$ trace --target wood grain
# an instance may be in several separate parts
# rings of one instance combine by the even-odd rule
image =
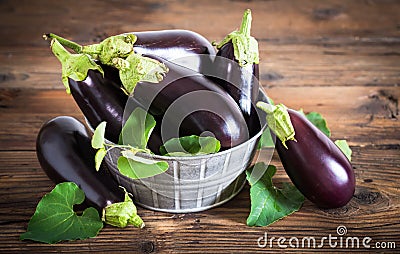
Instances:
[[[319,112],[325,116],[332,131],[332,139],[347,139],[351,145],[399,145],[400,135],[398,131],[398,123],[399,107],[396,101],[400,96],[400,90],[395,87],[367,87],[363,86],[347,87],[304,87],[299,88],[293,87],[281,87],[277,86],[264,89],[271,98],[292,108],[297,109],[303,108],[305,112],[315,111]],[[44,122],[58,115],[71,115],[83,121],[83,116],[72,97],[66,94],[64,90],[18,89],[2,89],[1,91],[3,99],[0,99],[0,117],[5,120],[0,123],[0,139],[1,143],[0,150],[33,150],[36,134]],[[14,136],[6,135],[10,129],[15,131]]]
[[[375,240],[398,241],[398,211],[400,207],[400,190],[395,184],[399,182],[400,176],[396,174],[400,160],[400,150],[386,150],[382,155],[382,147],[352,147],[354,154],[354,165],[357,178],[357,190],[351,202],[343,208],[328,210],[319,210],[307,200],[300,211],[266,228],[252,228],[244,225],[249,212],[249,193],[248,186],[233,200],[220,207],[201,213],[178,215],[150,211],[139,207],[139,213],[146,221],[146,228],[141,230],[129,228],[123,229],[107,227],[94,239],[73,242],[56,245],[58,251],[71,252],[80,248],[84,249],[89,247],[94,250],[105,251],[113,251],[116,245],[120,250],[141,252],[143,248],[153,248],[164,253],[169,250],[198,253],[206,249],[211,253],[240,250],[253,251],[260,251],[256,241],[267,232],[272,236],[281,237],[305,237],[312,236],[318,239],[329,234],[335,234],[337,225],[346,225],[351,236],[370,236]],[[28,221],[42,195],[51,190],[54,185],[40,168],[34,152],[0,152],[0,184],[3,195],[0,210],[1,251],[11,252],[18,235],[24,232]],[[56,248],[26,241],[18,243],[18,251],[28,250],[31,248],[46,252]],[[276,156],[272,159],[272,164],[278,165],[278,172],[273,181],[278,185],[289,180]],[[7,168],[13,168],[12,172],[7,173]],[[265,160],[261,154],[260,161]],[[29,181],[25,178],[29,174]],[[379,159],[375,154],[380,154]]]
[[[298,43],[287,45],[275,45],[268,42],[260,42],[261,57],[260,70],[260,78],[262,83],[269,86],[287,87],[292,86],[347,86],[370,86],[398,87],[400,76],[397,65],[400,61],[400,44],[393,46],[360,44],[362,45],[344,45],[328,46],[321,44],[314,45]],[[11,52],[9,47],[0,47],[0,84],[3,87],[49,89],[64,89],[60,80],[60,62],[52,55],[47,42],[42,42],[41,47],[16,47]],[[24,55],[32,56],[27,59]]]
[[[390,253],[400,251],[400,125],[399,121],[400,71],[400,2],[393,0],[366,0],[346,1],[342,0],[310,1],[306,0],[270,1],[261,0],[245,1],[238,0],[204,1],[175,0],[169,1],[144,0],[134,1],[72,1],[57,2],[45,0],[31,1],[0,1],[0,253],[84,253],[88,252],[165,253],[274,253],[279,251],[320,252],[363,252],[371,249],[322,248],[282,249],[275,244],[272,248],[259,248],[256,240],[267,232],[269,237],[313,237],[319,239],[330,234],[337,236],[336,229],[340,224],[346,226],[350,237],[371,237],[375,242],[396,242],[396,249],[380,250]],[[19,241],[19,235],[24,232],[40,198],[54,187],[41,168],[36,158],[35,147],[36,135],[44,122],[58,115],[71,115],[82,121],[83,117],[73,98],[65,93],[60,77],[60,65],[50,51],[47,42],[41,39],[42,33],[53,32],[83,44],[97,42],[108,36],[124,32],[180,28],[193,30],[200,33],[210,40],[219,40],[239,26],[242,11],[251,7],[253,14],[252,34],[259,40],[261,83],[270,97],[295,109],[303,108],[305,112],[318,111],[325,117],[332,132],[332,139],[347,139],[353,151],[353,165],[357,183],[356,193],[349,204],[340,209],[320,210],[307,200],[300,211],[265,228],[246,227],[245,223],[250,209],[249,190],[248,186],[233,200],[219,207],[201,213],[179,214],[161,213],[139,208],[139,213],[146,222],[145,229],[105,227],[96,238],[49,245],[28,241]],[[278,186],[289,181],[276,153],[270,162],[279,168],[273,182]],[[258,160],[266,161],[265,153],[261,152]]]

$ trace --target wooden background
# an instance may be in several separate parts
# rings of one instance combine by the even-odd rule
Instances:
[[[396,242],[397,248],[385,252],[400,251],[400,125],[399,121],[400,71],[400,2],[395,0],[317,1],[230,1],[226,0],[186,1],[105,1],[45,1],[11,1],[1,0],[0,6],[0,253],[90,252],[191,253],[275,252],[280,250],[275,241],[273,248],[257,248],[257,239],[267,232],[270,237],[313,237],[319,239],[330,234],[337,236],[336,229],[340,224],[347,227],[349,237],[370,237],[376,242]],[[332,132],[332,139],[347,139],[353,151],[353,163],[357,181],[356,193],[350,203],[341,209],[320,210],[307,200],[300,211],[266,228],[254,228],[244,225],[250,209],[248,186],[233,200],[223,206],[204,212],[180,215],[156,212],[139,208],[139,213],[146,222],[146,228],[141,230],[130,227],[123,229],[106,226],[96,238],[50,245],[27,241],[19,241],[19,235],[24,232],[40,198],[55,186],[41,170],[35,154],[35,138],[42,123],[56,116],[68,115],[84,119],[72,98],[65,93],[60,76],[60,65],[50,51],[48,45],[41,37],[43,33],[52,32],[82,43],[90,43],[121,32],[180,28],[194,30],[210,40],[219,40],[238,27],[245,7],[253,10],[253,34],[259,41],[261,57],[260,71],[262,83],[267,93],[275,100],[295,109],[302,108],[307,112],[318,111],[324,115]],[[272,163],[278,166],[278,172],[274,180],[276,184],[289,180],[275,154]],[[326,246],[322,251],[339,251]],[[313,249],[301,249],[302,253]]]

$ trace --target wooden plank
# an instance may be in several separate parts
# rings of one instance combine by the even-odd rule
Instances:
[[[266,251],[257,247],[257,239],[267,232],[270,237],[314,237],[318,239],[329,234],[336,236],[336,228],[340,225],[345,225],[348,230],[347,236],[356,237],[371,237],[374,241],[397,241],[400,236],[399,226],[400,191],[396,183],[400,182],[400,177],[397,173],[400,162],[400,149],[382,146],[371,146],[367,147],[353,147],[353,163],[357,181],[357,191],[349,204],[340,209],[320,210],[307,200],[300,211],[266,228],[254,228],[244,225],[249,212],[249,190],[248,186],[233,200],[217,208],[198,213],[180,215],[156,212],[139,208],[139,213],[148,225],[142,230],[131,228],[121,229],[107,226],[96,238],[80,241],[66,242],[52,246],[40,244],[29,241],[18,241],[19,234],[23,233],[39,199],[54,186],[41,169],[34,152],[0,152],[0,192],[4,193],[0,201],[0,251],[11,252],[32,250],[39,252],[61,251],[65,252],[84,251],[114,251],[117,245],[118,250],[144,252],[150,248],[158,252],[169,252],[194,253],[200,250],[219,253],[233,252],[242,249],[248,251]],[[274,181],[278,186],[283,182],[289,181],[277,157],[275,155],[271,163],[279,166]],[[261,162],[266,159],[262,153],[260,158]],[[275,250],[279,249],[275,242]]]
[[[328,47],[322,44],[316,45],[303,44],[287,45],[275,45],[269,42],[260,42],[260,75],[261,83],[270,86],[278,86],[282,87],[293,86],[386,86],[395,87],[399,84],[400,74],[399,68],[400,56],[400,45],[389,47],[380,45],[336,46]],[[0,85],[4,88],[53,89],[64,89],[61,80],[61,66],[48,47],[46,41],[39,47],[20,47],[14,48],[0,47]]]
[[[34,150],[35,146],[36,136],[41,126],[47,121],[57,116],[68,115],[77,118],[83,122],[83,117],[71,96],[67,95],[65,91],[59,90],[53,91],[49,90],[7,89],[0,89],[0,118],[2,119],[0,133],[1,138],[0,146],[0,150]]]
[[[4,46],[33,45],[42,45],[41,34],[49,32],[59,33],[79,42],[87,42],[96,41],[110,35],[131,31],[140,31],[181,28],[193,30],[205,35],[211,40],[218,40],[239,26],[243,11],[247,8],[252,9],[254,18],[253,29],[253,34],[261,40],[268,40],[280,43],[294,43],[337,40],[357,41],[391,43],[399,43],[398,32],[400,6],[396,0],[380,1],[360,1],[328,0],[323,2],[307,1],[231,1],[227,0],[215,1],[211,0],[199,1],[169,1],[165,2],[140,0],[130,3],[118,1],[110,3],[91,0],[82,5],[80,1],[74,0],[62,5],[50,1],[42,0],[32,2],[25,0],[16,4],[12,1],[2,1],[0,8],[0,38],[8,38],[0,41],[0,45]],[[29,29],[24,29],[27,24],[29,20]]]
[[[328,125],[332,132],[332,139],[347,139],[350,143],[355,145],[388,144],[399,145],[400,136],[398,132],[399,124],[399,112],[398,99],[400,95],[400,90],[396,87],[304,87],[300,88],[290,87],[273,87],[266,90],[270,97],[274,99],[277,103],[283,103],[289,107],[295,109],[303,108],[305,112],[315,111],[319,112],[326,117]]]
[[[336,229],[340,224],[347,227],[349,237],[371,237],[373,242],[395,242],[397,249],[382,250],[393,253],[400,248],[400,181],[398,171],[400,167],[399,101],[400,59],[400,3],[395,0],[365,0],[347,1],[341,0],[313,1],[309,0],[267,1],[235,1],[229,0],[179,1],[138,0],[134,2],[89,0],[85,2],[74,0],[61,3],[44,0],[30,1],[26,0],[14,1],[0,1],[0,229],[0,253],[52,253],[56,252],[77,253],[87,252],[166,253],[275,253],[279,251],[312,251],[312,248],[280,249],[275,239],[273,247],[259,248],[256,241],[267,232],[269,238],[314,237],[318,240],[329,235],[338,236]],[[81,43],[92,43],[121,32],[179,28],[194,30],[212,41],[222,39],[226,34],[239,26],[242,13],[247,7],[253,10],[253,35],[259,40],[261,59],[260,68],[262,85],[273,99],[295,109],[302,108],[306,111],[318,111],[326,117],[334,139],[347,138],[353,150],[353,163],[357,184],[356,192],[350,203],[341,209],[319,210],[307,200],[300,211],[268,227],[252,228],[245,225],[250,206],[248,186],[233,200],[219,207],[204,212],[178,215],[156,212],[139,208],[139,213],[148,225],[142,230],[131,228],[122,229],[106,226],[96,238],[50,245],[18,240],[20,234],[24,232],[40,198],[54,186],[41,169],[35,155],[35,139],[41,125],[47,120],[59,115],[71,115],[82,121],[83,117],[71,96],[66,95],[60,79],[60,65],[50,51],[47,42],[40,39],[43,32],[54,32]],[[279,168],[273,182],[278,185],[289,180],[276,154],[271,161]],[[370,249],[359,249],[331,248],[326,244],[319,252],[353,251],[361,253]],[[265,153],[261,152],[260,159],[266,161]]]
[[[283,103],[292,108],[297,109],[303,108],[305,112],[316,111],[324,115],[332,132],[332,139],[346,139],[353,145],[368,145],[372,144],[381,145],[398,145],[400,138],[398,117],[399,113],[398,99],[400,95],[400,90],[395,87],[312,87],[299,89],[295,87],[272,87],[265,90],[278,103]],[[83,116],[73,100],[72,96],[67,95],[64,90],[38,90],[16,89],[1,89],[0,94],[0,116],[2,120],[0,124],[0,150],[34,150],[36,135],[44,122],[56,116],[63,115],[70,115],[83,121]],[[9,135],[11,129],[13,134]]]

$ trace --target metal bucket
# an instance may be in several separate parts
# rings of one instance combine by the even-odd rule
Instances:
[[[227,150],[213,154],[208,155],[184,157],[173,157],[144,154],[136,154],[144,158],[165,161],[169,164],[169,168],[163,173],[150,177],[142,179],[132,179],[121,174],[117,167],[117,161],[120,154],[121,150],[117,148],[111,150],[105,157],[105,162],[112,175],[117,181],[122,186],[133,195],[135,203],[139,205],[152,210],[175,213],[183,213],[203,211],[222,204],[228,201],[238,194],[245,184],[246,180],[244,171],[248,168],[252,161],[256,152],[258,141],[266,125],[264,116],[260,121],[263,127],[260,132],[246,142]],[[266,94],[260,89],[258,100],[264,101],[268,100]]]

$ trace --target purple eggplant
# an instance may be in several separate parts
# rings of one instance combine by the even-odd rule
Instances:
[[[74,118],[65,116],[60,116],[49,121],[43,125],[37,137],[36,150],[38,159],[43,169],[50,179],[56,183],[70,181],[75,183],[85,192],[88,204],[95,206],[99,210],[110,204],[117,202],[122,202],[124,199],[124,192],[110,176],[105,174],[103,170],[97,172],[95,168],[95,155],[96,151],[92,148],[90,138],[87,133],[85,126]]]
[[[90,125],[94,128],[104,120],[108,123],[105,135],[107,139],[118,144],[119,137],[122,127],[123,116],[125,107],[128,97],[121,88],[119,78],[115,68],[102,65],[104,72],[104,78],[100,72],[93,70],[89,70],[86,79],[82,81],[76,81],[72,79],[68,78],[71,93],[75,101],[85,116]]]
[[[215,49],[209,41],[199,34],[195,32],[187,30],[162,30],[160,31],[156,31],[134,32],[132,33],[138,38],[133,47],[133,48],[136,53],[148,55],[155,55],[184,66],[198,72],[203,73],[207,71],[211,65],[213,59],[207,55],[214,56],[215,54]]]
[[[211,43],[201,35],[195,32],[187,30],[180,30],[175,30],[146,31],[142,32],[133,32],[134,35],[137,36],[137,40],[134,45],[134,51],[141,54],[147,54],[156,55],[169,60],[189,54],[208,54],[215,55],[215,50]]]
[[[127,33],[135,35],[137,39],[133,45],[133,49],[135,53],[143,55],[152,55],[157,56],[200,73],[205,73],[209,71],[212,66],[213,59],[216,53],[214,48],[210,42],[198,33],[187,30],[177,30],[148,31]]]
[[[290,140],[286,142],[287,148],[277,139],[276,147],[284,168],[291,180],[304,196],[321,208],[337,208],[346,205],[353,196],[355,189],[355,176],[350,162],[337,146],[323,133],[317,128],[300,113],[292,109],[288,109],[290,119],[295,131],[294,138],[298,141]]]
[[[68,80],[72,95],[93,128],[103,121],[108,123],[106,130],[106,138],[113,142],[118,143],[120,133],[124,120],[129,116],[130,108],[139,106],[147,110],[155,117],[157,124],[149,140],[149,148],[157,154],[161,145],[170,138],[181,136],[212,134],[221,142],[221,148],[226,149],[237,145],[246,141],[249,137],[245,121],[238,107],[231,97],[226,92],[204,76],[187,68],[185,68],[156,56],[149,56],[167,65],[169,71],[163,81],[157,84],[139,82],[135,89],[134,95],[128,100],[128,96],[121,89],[122,84],[115,74],[116,69],[102,65],[104,76],[98,71],[89,70],[87,78],[83,81]],[[174,104],[175,112],[163,117],[170,105]],[[195,111],[180,119],[183,113],[189,110]],[[184,100],[178,100],[183,95],[188,105],[183,105]],[[162,131],[162,124],[169,126]],[[180,103],[175,103],[176,99]]]
[[[256,134],[261,128],[255,105],[259,91],[259,71],[258,42],[250,35],[251,25],[251,10],[246,10],[243,17],[241,26],[239,31],[235,31],[229,34],[222,42],[217,45],[218,50],[217,55],[214,61],[211,75],[213,79],[231,95],[238,104],[248,124],[251,135]]]
[[[120,207],[122,202],[126,202],[126,194],[105,170],[96,171],[95,166],[95,156],[96,152],[91,145],[91,140],[84,125],[74,118],[66,116],[60,116],[49,121],[43,125],[37,137],[36,146],[36,153],[41,166],[50,179],[55,183],[66,182],[73,182],[79,186],[84,192],[86,197],[83,208],[87,206],[92,206],[103,212],[103,217],[106,223],[117,226],[121,226],[121,224],[113,224],[112,218],[107,216],[107,208],[117,203]],[[141,219],[131,214],[132,218],[127,219],[135,219],[140,223]],[[134,203],[127,205],[130,209]],[[136,211],[131,211],[136,215]]]
[[[117,143],[122,127],[122,119],[125,106],[128,97],[120,87],[119,83],[114,82],[115,79],[119,81],[118,70],[110,66],[100,64],[91,59],[85,54],[72,54],[63,47],[57,39],[52,39],[51,45],[51,49],[54,54],[60,61],[62,65],[62,80],[67,91],[67,93],[71,93],[77,104],[89,123],[94,129],[102,120],[110,123],[106,132],[106,138]]]
[[[169,139],[181,136],[198,135],[212,135],[221,142],[221,149],[227,149],[245,142],[249,137],[246,123],[238,106],[229,94],[209,79],[203,75],[158,57],[147,55],[150,57],[165,64],[169,70],[163,80],[159,83],[155,84],[144,82],[138,83],[133,94],[128,101],[128,108],[133,108],[137,106],[142,107],[155,117],[157,124],[155,129],[149,139],[149,147],[152,151],[158,152],[161,144]]]
[[[133,33],[137,38],[133,45],[134,52],[141,54],[146,54],[155,55],[174,62],[201,73],[206,71],[211,66],[212,60],[211,56],[215,56],[215,49],[209,41],[199,34],[195,32],[187,30],[177,30],[146,31],[140,32],[125,33],[128,35]],[[84,53],[85,47],[57,35],[50,33],[44,35],[44,38],[56,38],[61,44],[70,48],[77,53]]]
[[[122,118],[128,97],[121,88],[122,85],[119,76],[119,70],[113,67],[98,63],[104,71],[104,78],[99,71],[89,70],[86,80],[80,81],[76,81],[70,78],[68,79],[69,89],[77,104],[92,127],[96,127],[100,122],[104,121],[108,122],[108,127],[105,135],[108,140],[117,143],[119,139],[119,134],[122,128]],[[181,64],[185,62],[179,62],[179,57],[185,57],[189,61],[188,66],[197,71],[210,65],[211,59],[207,56],[216,54],[213,46],[203,37],[195,32],[184,30],[165,30],[163,31],[150,31],[133,33],[137,36],[137,40],[134,45],[134,51],[141,53],[152,53],[166,59],[174,59]],[[47,34],[44,38],[54,38],[63,45],[69,47],[79,54],[84,49],[81,45],[63,38],[54,34]]]

